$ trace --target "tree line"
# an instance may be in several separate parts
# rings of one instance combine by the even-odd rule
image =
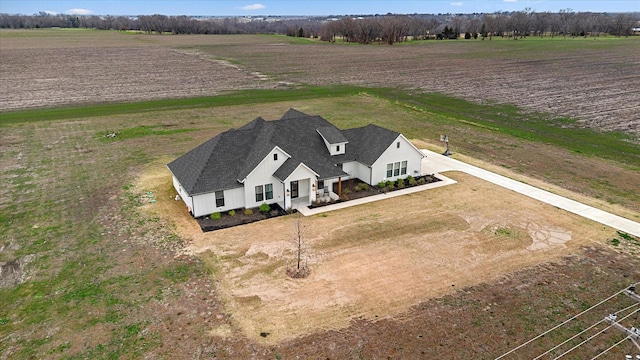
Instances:
[[[361,18],[346,17],[335,21],[325,23],[321,31],[321,38],[326,41],[337,41],[356,42],[364,44],[375,42],[390,44],[409,40],[435,39],[482,38],[491,40],[492,36],[508,37],[520,39],[526,36],[570,36],[575,37],[598,36],[602,34],[608,34],[616,36],[632,36],[634,27],[640,27],[638,14],[632,13],[609,14],[599,13],[576,13],[569,9],[555,13],[547,12],[537,13],[525,8],[524,11],[483,14],[432,16],[400,15],[389,15]]]
[[[82,28],[104,30],[137,31],[160,34],[290,34],[294,31],[297,37],[300,21],[283,19],[284,20],[264,21],[234,17],[222,18],[206,18],[202,19],[186,16],[146,15],[133,17],[121,16],[84,16],[57,14],[53,15],[41,12],[33,15],[19,15],[0,13],[0,28],[19,29],[60,28]],[[322,25],[320,21],[307,21],[311,24],[305,24],[304,36],[317,35]]]
[[[348,16],[330,19],[318,17],[299,19],[277,18],[205,18],[201,19],[185,16],[146,15],[134,17],[114,16],[95,16],[53,15],[43,12],[32,15],[22,15],[0,14],[0,28],[86,28],[108,30],[130,30],[161,34],[279,34],[300,37],[316,37],[326,41],[340,41],[367,44],[375,42],[390,44],[409,40],[474,38],[491,39],[496,36],[518,39],[528,36],[597,36],[604,34],[619,36],[631,36],[634,28],[640,27],[638,13],[621,13],[615,14],[583,12],[577,12],[567,9],[555,13],[547,12],[535,12],[528,8],[522,11],[485,14],[447,14],[431,15],[427,14],[401,15],[392,14],[357,17]]]

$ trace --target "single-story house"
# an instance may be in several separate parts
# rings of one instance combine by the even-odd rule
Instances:
[[[401,134],[372,124],[358,128],[340,130],[322,117],[309,115],[290,108],[280,120],[266,121],[259,117],[238,129],[232,129],[219,134],[168,164],[168,168],[172,174],[174,187],[194,217],[236,209],[257,207],[264,203],[270,204],[277,203],[284,209],[308,206],[321,197],[338,198],[343,180],[357,178],[371,185],[384,181],[420,175],[421,163],[425,155]],[[333,190],[333,183],[338,183],[338,195]]]

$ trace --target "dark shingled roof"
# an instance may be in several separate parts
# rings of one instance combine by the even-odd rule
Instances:
[[[342,134],[348,139],[349,143],[346,147],[346,151],[344,155],[339,155],[337,158],[343,162],[352,161],[357,161],[370,167],[397,138],[400,134],[396,132],[371,124],[364,127],[342,130]]]
[[[354,160],[370,166],[400,134],[374,125],[341,131],[320,116],[311,116],[290,108],[280,120],[268,121],[258,118],[238,129],[231,129],[216,136],[168,164],[169,168],[190,196],[238,187],[242,187],[241,181],[277,146],[291,156],[273,175],[284,181],[302,162],[317,173],[320,180],[348,175],[336,166],[336,164]],[[331,156],[318,132],[318,128],[333,140],[338,139],[342,142],[348,142],[345,155]]]
[[[341,132],[341,131],[334,126],[327,126],[329,127],[324,127],[316,129],[319,134],[330,144],[346,143],[349,141],[345,137]]]

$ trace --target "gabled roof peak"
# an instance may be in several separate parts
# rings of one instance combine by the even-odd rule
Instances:
[[[293,108],[291,108],[282,116],[281,120],[293,119],[305,117],[308,117],[311,116],[304,113]]]
[[[257,117],[257,118],[246,124],[238,129],[239,130],[251,130],[255,129],[260,126],[266,122],[262,117]]]

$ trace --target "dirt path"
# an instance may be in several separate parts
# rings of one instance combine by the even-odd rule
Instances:
[[[425,300],[444,295],[460,288],[494,280],[519,269],[547,262],[575,252],[583,246],[604,240],[613,233],[611,229],[465,174],[454,172],[448,173],[458,184],[303,219],[308,263],[313,273],[305,280],[291,280],[284,275],[287,262],[291,265],[294,259],[293,233],[295,218],[288,216],[234,228],[203,234],[178,201],[174,201],[168,172],[158,163],[151,165],[140,180],[138,187],[158,193],[158,203],[145,205],[149,211],[171,219],[181,237],[189,241],[188,251],[210,264],[213,278],[237,329],[250,339],[265,344],[273,344],[322,330],[345,328],[354,319],[376,320],[394,316]],[[234,334],[231,328],[216,328],[211,334],[223,336]]]

